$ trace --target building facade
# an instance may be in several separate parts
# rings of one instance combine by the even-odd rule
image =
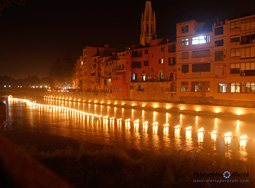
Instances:
[[[151,2],[147,0],[144,13],[142,13],[141,26],[140,45],[128,47],[123,51],[116,53],[116,50],[106,45],[102,47],[94,47],[90,46],[84,47],[82,56],[75,62],[75,72],[74,87],[83,91],[110,92],[114,99],[120,99],[167,101],[175,102],[190,98],[229,100],[247,100],[251,101],[255,99],[255,15],[229,20],[218,20],[215,22],[198,22],[194,20],[182,22],[176,24],[176,42],[170,42],[166,39],[162,38],[157,39],[156,30],[156,20],[155,13],[152,9]]]

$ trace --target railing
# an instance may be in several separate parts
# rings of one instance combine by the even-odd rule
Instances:
[[[174,80],[173,79],[168,77],[160,79],[153,77],[149,78],[146,78],[146,80],[144,80],[141,78],[142,79],[131,80],[131,82],[173,82]]]

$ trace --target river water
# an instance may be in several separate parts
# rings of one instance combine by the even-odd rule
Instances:
[[[51,135],[52,144],[57,143],[58,137],[62,137],[82,143],[83,141],[99,144],[114,146],[126,149],[133,149],[165,155],[177,150],[205,150],[209,152],[216,151],[228,157],[246,160],[248,156],[254,156],[254,147],[255,129],[253,116],[246,117],[242,116],[228,116],[213,114],[201,114],[197,113],[191,114],[177,112],[150,110],[127,107],[118,107],[110,105],[66,101],[47,99],[38,99],[32,103],[28,101],[11,98],[3,102],[7,103],[7,120],[4,125],[0,130],[1,134],[12,139],[19,138],[20,142],[25,141],[29,142],[32,137],[26,135],[34,135],[41,145]]]

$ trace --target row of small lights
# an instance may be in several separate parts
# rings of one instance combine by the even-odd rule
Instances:
[[[104,116],[96,114],[88,113],[71,108],[65,107],[61,107],[53,105],[50,105],[38,104],[25,99],[12,98],[11,96],[8,96],[14,100],[18,100],[22,102],[24,102],[30,105],[41,107],[46,107],[54,109],[59,109],[59,110],[63,109],[67,111],[67,112],[70,111],[81,114],[93,117],[101,118],[106,119],[114,120],[115,118],[116,117],[112,117]],[[217,130],[213,130],[211,133],[211,137],[214,138],[217,136]],[[228,132],[224,134],[225,138],[230,138],[232,137],[232,133],[230,132]],[[133,121],[135,127],[138,128],[140,121],[139,119]],[[243,141],[248,139],[247,135],[242,135],[244,136],[240,136],[240,140]],[[157,129],[159,125],[158,122],[153,122],[152,124],[153,128],[157,127]],[[149,124],[148,121],[142,122],[143,126],[147,128]],[[163,125],[164,130],[165,129],[170,127],[171,126],[167,123]],[[204,128],[201,128],[196,132],[200,133],[204,132]],[[190,127],[186,127],[186,131],[191,131],[192,129],[191,125]],[[180,129],[181,127],[182,126],[178,125],[173,128],[177,129]],[[125,122],[130,123],[131,121],[131,119],[125,119]],[[122,121],[122,118],[120,118],[116,120],[119,122]]]
[[[84,100],[73,98],[56,97],[48,96],[44,96],[44,98],[48,99],[57,100],[65,101],[84,102],[82,103],[86,102],[86,100]],[[239,109],[235,111],[236,115],[242,115],[243,113],[244,112],[240,109]],[[93,103],[95,104],[100,103],[97,100],[93,101],[92,100],[88,100],[87,102],[89,103]],[[220,108],[218,107],[216,108],[215,108],[214,112],[217,114],[221,112]],[[108,104],[108,105],[112,104],[110,101],[106,103],[102,101],[101,100],[100,104]],[[166,105],[166,107],[165,107],[167,110],[171,108],[171,105]],[[201,111],[200,110],[200,108],[198,107],[194,110],[197,112]],[[154,108],[159,108],[159,106],[157,104],[152,107]],[[182,110],[185,110],[185,108],[183,106],[178,109]],[[137,105],[133,103],[133,104],[130,105],[133,107],[137,106]],[[113,104],[116,105],[118,105],[118,102],[114,102]],[[144,104],[142,104],[141,107],[146,107],[146,105]],[[125,105],[125,102],[122,102],[121,105]]]

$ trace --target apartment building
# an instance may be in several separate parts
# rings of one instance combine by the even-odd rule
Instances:
[[[191,96],[202,97],[212,97],[214,92],[214,62],[214,38],[213,34],[212,23],[199,23],[194,20],[184,22],[176,24],[176,42],[177,76],[177,95],[181,97]]]
[[[254,92],[255,94],[255,15],[250,15],[252,16],[248,16],[235,19],[227,20],[224,25],[220,26],[215,25],[215,34],[224,36],[224,51],[219,50],[218,54],[224,54],[224,71],[225,77],[215,77],[215,89],[214,98],[217,99],[245,100],[255,100]]]
[[[98,76],[100,71],[99,68],[99,62],[97,62],[97,59],[100,59],[99,56],[103,56],[106,54],[112,54],[110,53],[117,51],[113,48],[110,48],[109,45],[104,45],[103,47],[97,46],[87,46],[83,48],[83,53],[81,58],[80,59],[80,82],[80,89],[84,91],[91,91],[95,89],[95,83],[99,80],[95,80],[95,76]]]

